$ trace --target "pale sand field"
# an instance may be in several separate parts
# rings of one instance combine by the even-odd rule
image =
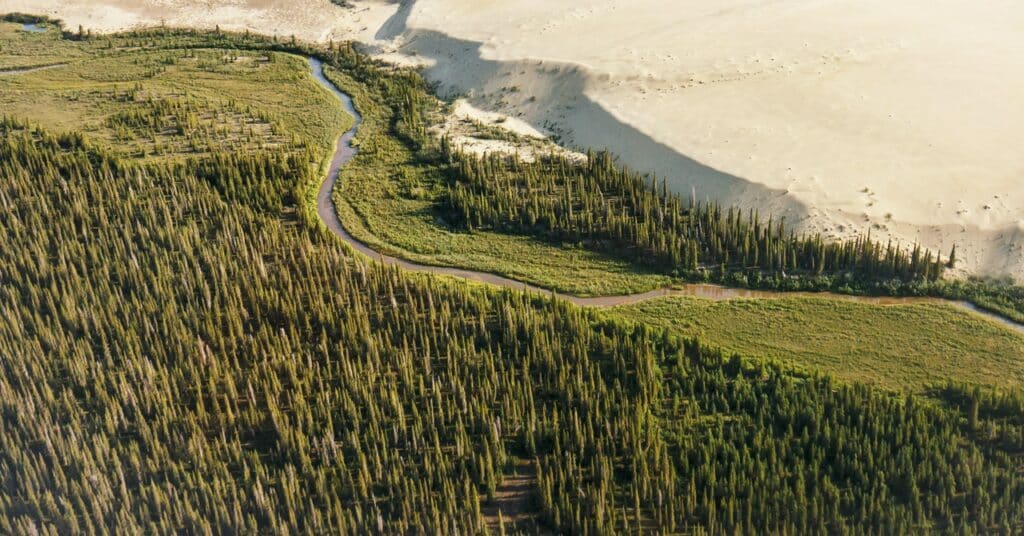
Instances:
[[[464,95],[469,104],[459,110],[484,110],[510,115],[569,144],[612,149],[626,164],[667,177],[676,191],[787,215],[788,222],[834,237],[866,232],[940,249],[945,254],[956,241],[963,268],[978,273],[1024,277],[1024,67],[1024,4],[1010,1],[912,0],[885,2],[878,0],[595,0],[584,3],[561,0],[420,0],[400,7],[389,2],[355,2],[355,9],[340,9],[323,0],[206,2],[194,0],[0,0],[0,10],[42,11],[100,31],[166,20],[168,24],[244,28],[313,40],[356,38],[386,59],[420,63],[448,95]]]
[[[353,8],[347,9],[333,4],[328,0],[0,0],[0,13],[17,12],[46,15],[63,20],[68,28],[74,30],[80,25],[94,32],[111,32],[163,24],[176,27],[214,28],[218,26],[226,30],[249,30],[265,34],[316,42],[351,39],[372,40],[374,35],[398,7],[389,2],[352,2]]]

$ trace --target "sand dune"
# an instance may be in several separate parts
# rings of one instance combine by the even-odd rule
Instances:
[[[806,228],[837,236],[868,230],[947,251],[955,240],[966,254],[967,268],[990,274],[1024,274],[1024,155],[1013,141],[1024,138],[1024,5],[1008,2],[771,1],[607,0],[586,3],[544,0],[496,2],[433,0],[416,3],[407,15],[403,49],[435,60],[432,75],[462,92],[474,90],[474,104],[517,113],[564,136],[569,143],[612,148],[626,163],[672,177],[677,190],[782,212]]]
[[[162,24],[179,27],[213,28],[219,26],[226,30],[249,30],[265,34],[316,42],[347,39],[370,40],[398,7],[394,3],[385,1],[360,3],[351,8],[343,8],[327,0],[0,0],[0,12],[20,12],[46,15],[63,20],[69,28],[74,29],[80,25],[94,32],[110,32]]]
[[[999,0],[981,3],[958,0],[886,2],[879,0],[597,0],[585,3],[562,0],[421,0],[401,4],[365,0],[346,10],[322,1],[79,0],[0,0],[0,10],[43,11],[100,31],[154,22],[250,29],[313,40],[356,38],[386,59],[422,64],[447,94],[464,96],[473,108],[513,116],[571,145],[609,148],[634,167],[669,177],[675,190],[785,214],[789,222],[833,237],[868,231],[946,251],[956,242],[967,271],[1024,276],[1024,153],[1018,149],[1024,129],[1024,4]]]

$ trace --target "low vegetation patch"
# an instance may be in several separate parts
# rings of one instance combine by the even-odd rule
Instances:
[[[847,382],[864,382],[900,390],[923,392],[934,386],[952,381],[1005,388],[1020,388],[1024,378],[1024,336],[976,315],[947,305],[929,304],[878,306],[836,300],[798,297],[781,299],[715,301],[684,297],[660,299],[613,309],[609,314],[647,325],[663,327],[684,336],[697,336],[720,345],[726,352],[791,363],[810,371],[825,371]]]
[[[411,73],[402,87],[378,76],[373,65],[362,66],[362,73],[352,64],[348,76],[332,69],[327,72],[329,79],[352,96],[364,120],[356,136],[360,153],[342,170],[334,198],[339,217],[348,232],[357,239],[382,252],[425,264],[460,267],[503,275],[540,286],[580,295],[611,295],[645,291],[669,284],[669,277],[639,269],[631,262],[568,244],[550,244],[527,237],[491,232],[470,232],[452,223],[442,205],[446,198],[448,165],[441,159],[436,142],[427,136],[425,126],[437,120],[436,101],[424,92],[422,79]]]
[[[791,233],[782,221],[714,204],[697,203],[668,192],[667,187],[615,164],[607,153],[591,153],[585,160],[554,154],[527,162],[503,153],[478,158],[428,134],[440,120],[440,105],[417,74],[403,72],[402,84],[382,83],[376,73],[390,69],[355,60],[347,68],[349,76],[334,74],[332,80],[351,94],[366,120],[357,137],[362,152],[344,169],[334,198],[341,221],[356,238],[383,252],[422,263],[467,268],[504,275],[546,288],[585,296],[625,294],[655,288],[672,281],[711,281],[731,286],[791,291],[831,291],[852,294],[940,297],[967,301],[1021,323],[1024,319],[1024,288],[998,282],[947,280],[941,276],[955,260],[955,249],[946,258],[919,247],[877,242],[868,235],[839,243]],[[516,136],[508,132],[502,137],[515,142]],[[481,137],[495,137],[484,128]]]
[[[295,153],[313,151],[312,157],[322,160],[340,125],[350,124],[351,119],[332,102],[333,97],[310,77],[305,58],[268,50],[239,50],[244,39],[199,41],[186,35],[130,34],[71,41],[58,32],[35,33],[23,32],[18,24],[0,24],[3,52],[0,56],[0,70],[41,65],[62,65],[58,68],[0,77],[0,109],[9,117],[26,117],[46,128],[81,131],[121,156],[156,162],[179,161],[219,153],[257,152],[282,148]]]

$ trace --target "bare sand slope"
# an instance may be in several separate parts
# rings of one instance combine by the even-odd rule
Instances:
[[[357,1],[345,9],[323,0],[0,0],[0,11],[43,12],[100,32],[157,23],[250,30],[311,40],[356,38],[385,59],[422,64],[448,95],[465,95],[468,109],[504,113],[572,145],[609,148],[633,167],[668,177],[677,191],[780,214],[803,229],[840,237],[868,231],[947,252],[955,241],[966,270],[989,275],[1010,274],[1024,279],[1024,103],[1024,3],[1010,1],[926,0],[715,0],[515,0],[477,0]]]
[[[671,177],[677,190],[785,213],[804,227],[837,236],[874,229],[876,236],[888,234],[947,252],[955,240],[970,270],[1024,276],[1024,152],[1018,148],[1024,138],[1024,5],[1018,2],[823,0],[598,0],[585,3],[556,0],[481,1],[477,0],[422,0],[405,11],[402,50],[416,53],[431,66],[431,75],[456,92],[467,93],[478,107],[503,110],[565,137],[569,143],[610,148],[631,165]]]

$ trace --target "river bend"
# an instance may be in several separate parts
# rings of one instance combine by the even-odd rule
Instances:
[[[357,155],[358,149],[352,145],[352,141],[363,120],[352,99],[326,78],[322,62],[314,58],[309,59],[314,78],[340,100],[343,107],[354,119],[354,125],[339,138],[326,177],[317,194],[317,212],[326,227],[351,247],[365,255],[386,265],[394,265],[407,270],[445,275],[507,288],[549,294],[549,290],[491,273],[448,267],[421,264],[383,254],[356,239],[345,230],[337,214],[332,196],[341,168]],[[827,298],[882,306],[933,303],[947,304],[969,310],[1024,334],[1024,326],[978,308],[967,302],[921,297],[856,296],[824,292],[778,292],[731,288],[709,284],[686,284],[637,294],[606,296],[584,297],[562,294],[558,297],[582,306],[593,307],[608,307],[630,304],[667,296],[691,296],[719,301],[737,298],[756,299],[778,299],[802,296]]]

